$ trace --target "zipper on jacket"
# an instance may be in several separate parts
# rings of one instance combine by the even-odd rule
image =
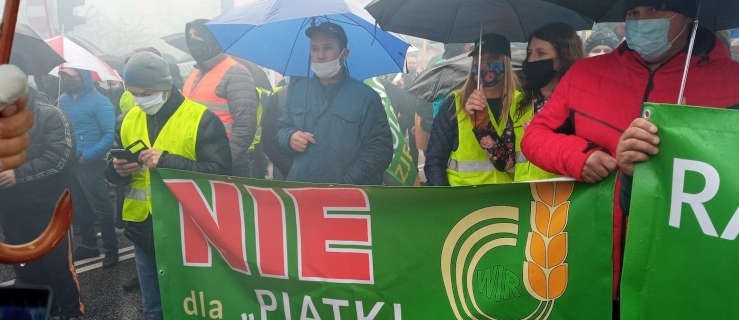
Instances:
[[[650,71],[647,85],[645,89],[645,92],[643,96],[642,102],[647,102],[647,100],[653,88],[653,79],[656,72]]]
[[[643,102],[647,102],[647,100],[652,90],[654,85],[653,81],[656,74],[662,67],[668,63],[670,62],[668,61],[664,63],[663,63],[653,70],[650,70],[649,67],[642,63],[642,67],[643,65],[649,72],[649,76],[648,81],[642,101]]]

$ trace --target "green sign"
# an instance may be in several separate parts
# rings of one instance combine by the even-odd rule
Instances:
[[[739,277],[735,275],[739,260],[737,236],[739,232],[739,171],[736,166],[739,155],[739,111],[669,105],[646,104],[644,113],[659,129],[660,142],[658,155],[647,162],[636,167],[624,262],[622,290],[622,319],[729,319],[737,317]]]
[[[381,98],[382,103],[385,109],[389,125],[393,138],[393,142],[394,152],[392,160],[386,172],[393,179],[395,184],[407,186],[413,186],[415,182],[418,173],[416,165],[409,148],[405,134],[401,129],[400,125],[393,107],[384,87],[377,78],[365,79],[364,83],[376,91]]]
[[[568,182],[432,188],[335,186],[261,181],[160,169],[152,174],[153,214],[161,292],[165,319],[515,319],[611,319],[612,180],[594,186]]]

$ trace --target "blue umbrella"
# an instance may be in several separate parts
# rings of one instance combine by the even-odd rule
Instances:
[[[379,75],[402,71],[408,44],[397,37],[376,27],[374,20],[364,8],[354,0],[324,0],[320,1],[290,0],[260,0],[248,5],[237,7],[211,21],[208,26],[219,42],[226,53],[249,60],[288,76],[308,76],[310,72],[310,43],[304,31],[312,25],[328,21],[338,24],[343,27],[347,35],[349,54],[347,61],[347,67],[350,75],[357,79],[364,79]]]

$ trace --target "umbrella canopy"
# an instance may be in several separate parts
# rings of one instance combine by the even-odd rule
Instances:
[[[697,17],[701,25],[715,31],[735,28],[739,27],[739,1],[735,0],[697,0],[699,9]],[[626,10],[630,9],[624,0],[591,0],[587,1],[575,0],[545,0],[547,1],[573,10],[598,22],[620,22],[624,21]]]
[[[473,59],[466,55],[461,55],[433,66],[419,75],[411,86],[409,87],[408,92],[430,102],[448,94],[454,90],[458,89],[463,85],[469,74]]]
[[[56,52],[27,25],[17,25],[11,55],[11,63],[16,65],[29,74],[34,75],[43,75],[48,73],[57,66],[66,61]]]
[[[569,9],[541,0],[375,0],[367,6],[367,10],[374,16],[381,27],[386,30],[446,43],[471,42],[478,39],[482,28],[483,33],[494,32],[505,36],[510,42],[525,42],[530,34],[540,27],[553,22],[568,23],[577,30],[590,29],[593,21]]]
[[[347,35],[349,54],[346,64],[351,77],[358,79],[364,79],[379,75],[402,71],[408,44],[397,37],[376,27],[374,19],[355,0],[326,0],[311,2],[308,6],[304,0],[262,0],[238,7],[213,20],[207,25],[219,42],[226,53],[246,59],[289,76],[308,76],[310,72],[310,42],[304,31],[312,25],[328,21],[341,25]]]
[[[108,81],[123,81],[119,74],[111,67],[100,59],[85,49],[68,38],[63,36],[57,36],[46,41],[53,49],[67,61],[61,67],[81,69],[91,71],[97,80]],[[58,75],[58,68],[52,70],[51,74]]]

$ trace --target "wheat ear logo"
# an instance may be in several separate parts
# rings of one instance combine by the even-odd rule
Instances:
[[[567,289],[568,267],[566,261],[568,249],[566,226],[568,218],[569,200],[574,186],[572,182],[548,183],[531,184],[532,201],[530,218],[531,230],[527,236],[522,277],[523,286],[531,297],[539,301],[535,310],[520,320],[545,320],[549,318],[554,307],[555,300],[563,295]],[[441,273],[447,297],[454,314],[457,320],[469,319],[478,320],[483,319],[498,320],[489,314],[495,310],[486,310],[480,307],[475,294],[475,271],[483,257],[494,250],[504,247],[517,247],[519,230],[519,208],[504,206],[491,206],[474,211],[458,222],[449,233],[445,241],[441,257]],[[510,286],[510,277],[503,281]]]

